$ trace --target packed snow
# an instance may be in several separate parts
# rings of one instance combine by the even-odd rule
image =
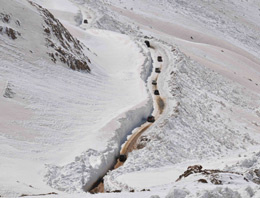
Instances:
[[[0,140],[1,144],[0,157],[0,196],[8,197],[47,194],[43,197],[94,197],[201,198],[220,197],[260,198],[260,44],[260,3],[256,0],[240,1],[232,0],[214,1],[196,0],[192,1],[144,0],[54,0],[32,0],[36,3],[48,9],[81,44],[83,53],[79,56],[73,48],[67,52],[76,57],[87,57],[90,72],[74,71],[61,61],[54,62],[50,58],[44,30],[44,18],[39,10],[25,0],[0,1],[0,14],[7,14],[11,16],[11,22],[6,23],[4,15],[0,15],[0,27],[12,28],[15,32],[9,35],[7,31],[0,31],[0,90]],[[144,145],[141,149],[130,152],[124,165],[114,170],[108,171],[114,164],[122,145],[135,128],[143,124],[150,113],[156,116],[156,122],[145,131],[138,143]],[[90,195],[86,193],[96,181],[104,175],[104,187],[107,192],[121,192]],[[156,78],[161,97],[165,103],[164,111],[160,114],[156,102],[156,97],[152,95],[155,88],[150,82]],[[201,165],[205,171],[193,171],[189,174],[185,175],[187,168],[193,165]],[[162,72],[158,75],[154,72],[155,67],[160,67]],[[51,37],[55,45],[60,45],[59,40]],[[143,40],[149,40],[151,47],[146,47]],[[163,62],[157,62],[157,56],[162,56]],[[18,37],[12,40],[12,35]],[[178,180],[183,173],[185,176]]]
[[[74,181],[70,177],[78,168],[86,170],[78,170],[79,175],[75,176],[75,185],[70,187],[74,190],[82,191],[82,186],[92,178],[97,179],[105,160],[109,164],[113,162],[121,143],[128,133],[146,117],[152,109],[152,104],[145,85],[145,77],[149,75],[150,70],[144,69],[150,66],[149,56],[145,56],[148,52],[139,44],[132,41],[128,36],[103,30],[90,30],[86,32],[84,41],[90,50],[86,52],[92,63],[91,73],[73,71],[59,64],[55,65],[47,59],[45,46],[37,43],[38,47],[30,48],[31,43],[25,44],[24,41],[34,38],[27,29],[39,32],[37,36],[38,40],[44,40],[40,24],[42,19],[38,17],[34,22],[25,22],[25,16],[37,15],[36,10],[25,1],[20,2],[11,1],[3,3],[2,12],[7,10],[21,21],[21,38],[13,41],[2,35],[1,56],[1,89],[3,94],[1,100],[1,148],[1,169],[4,173],[1,180],[1,195],[12,195],[30,194],[30,192],[45,192],[51,191],[47,184],[62,191],[66,188],[62,182],[57,181],[59,177],[68,177],[69,185]],[[87,169],[89,169],[86,181],[79,179]],[[39,56],[30,59],[30,53],[36,51]],[[85,160],[85,169],[82,165],[81,158]],[[20,11],[27,8],[25,15]],[[74,164],[74,168],[66,169]],[[139,73],[143,72],[143,79]],[[19,16],[14,15],[19,12]]]

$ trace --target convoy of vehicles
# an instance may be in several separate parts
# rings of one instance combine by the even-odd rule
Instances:
[[[127,159],[127,155],[125,154],[120,154],[118,160],[121,162],[125,162]],[[154,121],[155,123],[155,117],[151,115],[147,117],[147,122],[153,123]],[[147,47],[151,47],[150,42],[147,40],[145,40],[145,43]],[[157,90],[154,90],[154,95],[160,95],[159,90],[155,89]],[[161,56],[158,56],[157,59],[158,62],[162,62],[163,61]],[[161,71],[161,69],[159,68],[155,68],[155,72],[158,73],[162,72]],[[157,80],[152,80],[152,85],[156,85],[155,86],[157,85]]]

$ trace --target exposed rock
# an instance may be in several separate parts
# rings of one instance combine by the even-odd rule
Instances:
[[[110,192],[114,193],[120,193],[122,191],[120,190],[115,190]]]
[[[16,25],[20,26],[21,24],[19,20],[17,20],[15,21]]]
[[[0,13],[0,19],[3,21],[1,22],[8,23],[10,22],[10,17],[11,19],[10,15],[2,13]]]
[[[214,178],[215,174],[211,179],[211,183],[217,185],[222,185],[222,181],[218,179],[215,177]]]
[[[206,179],[199,179],[198,182],[203,183],[208,183]]]
[[[12,90],[13,86],[12,84],[8,83],[7,84],[7,85],[3,95],[5,98],[13,98],[15,94],[16,93]]]
[[[178,181],[182,179],[183,177],[187,177],[192,174],[197,173],[203,172],[202,171],[202,166],[200,165],[192,165],[194,166],[189,166],[185,172],[181,175],[179,177],[176,181]]]
[[[55,64],[58,60],[68,65],[71,69],[75,70],[90,71],[88,64],[90,61],[87,56],[83,53],[84,46],[68,32],[68,31],[48,10],[33,2],[29,1],[30,4],[37,8],[40,13],[44,19],[43,30],[46,37],[45,42],[46,40],[46,46],[50,49],[47,53],[50,57]]]
[[[0,26],[0,34],[5,34],[10,38],[13,40],[17,39],[18,36],[21,36],[21,33],[14,29],[10,27],[4,26]],[[11,23],[12,19],[10,15],[2,13],[0,13],[0,20],[4,23],[9,23],[7,24]],[[15,23],[20,26],[20,23],[17,19]]]
[[[233,174],[242,176],[242,174],[235,172],[229,171],[225,171],[210,169],[205,169],[203,170],[201,165],[192,165],[194,166],[189,166],[185,172],[181,175],[179,177],[176,181],[180,181],[181,179],[190,176],[188,175],[196,174],[200,174],[206,176],[207,180],[208,178],[210,182],[215,185],[222,185],[223,183],[221,179],[219,179],[220,177],[219,173],[220,174]],[[205,179],[199,179],[198,182],[204,183],[208,183],[209,182]],[[229,177],[230,180],[233,180],[232,177]]]
[[[19,35],[22,35],[17,31],[16,31],[11,28],[6,27],[5,29],[5,33],[9,36],[8,37],[14,40],[17,39],[17,35],[21,36]]]

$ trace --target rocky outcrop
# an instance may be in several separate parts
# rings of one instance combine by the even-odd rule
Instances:
[[[4,92],[3,95],[5,98],[13,98],[15,95],[15,91],[14,93],[13,88],[14,86],[10,83],[8,82],[7,84]]]
[[[8,24],[12,22],[13,22],[17,25],[15,26],[20,26],[20,24],[19,20],[13,19],[10,14],[0,13],[0,21],[4,22],[3,23],[3,25],[0,25],[0,34],[4,34],[8,36],[10,39],[14,40],[18,38],[18,36],[21,36],[21,33],[18,31],[4,24]]]
[[[233,175],[243,177],[243,174],[237,172],[229,171],[225,171],[214,169],[201,169],[204,168],[200,165],[192,165],[194,166],[189,166],[185,172],[181,175],[179,177],[176,181],[178,182],[179,181],[182,179],[187,177],[193,174],[198,174],[205,178],[203,178],[199,179],[198,182],[203,183],[210,183],[216,185],[221,185],[226,182],[227,179],[228,177],[228,180],[232,180],[232,177]],[[224,175],[226,174],[229,176],[226,178]],[[248,182],[248,181],[244,176],[244,180]]]
[[[88,65],[90,61],[83,51],[84,47],[79,41],[72,36],[69,32],[48,10],[33,2],[29,1],[32,6],[36,7],[39,12],[44,20],[43,28],[43,32],[46,37],[45,42],[46,40],[46,45],[49,49],[47,53],[51,58],[51,60],[55,63],[59,61],[68,65],[71,69],[76,70],[80,70],[90,72],[90,69]]]

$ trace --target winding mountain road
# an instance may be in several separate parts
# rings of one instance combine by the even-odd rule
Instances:
[[[140,128],[134,129],[136,130],[126,142],[120,152],[120,155],[124,155],[126,156],[135,149],[136,149],[136,145],[138,140],[143,133],[151,126],[154,124],[150,122],[146,122],[139,127]],[[152,93],[153,95],[154,105],[157,105],[157,108],[158,110],[154,116],[155,118],[156,121],[162,113],[165,107],[165,103],[163,99],[162,99],[160,95],[154,95],[154,93]],[[95,193],[104,193],[104,187],[103,178],[100,178],[93,186],[89,192],[94,194]],[[117,159],[117,161],[112,170],[116,169],[123,165],[125,163]],[[154,47],[150,47],[151,51],[157,55]],[[157,85],[153,85],[152,91],[153,91],[158,89]],[[157,82],[158,76],[161,74],[157,73],[155,78]],[[162,69],[163,65],[161,63],[160,65],[160,69]]]

